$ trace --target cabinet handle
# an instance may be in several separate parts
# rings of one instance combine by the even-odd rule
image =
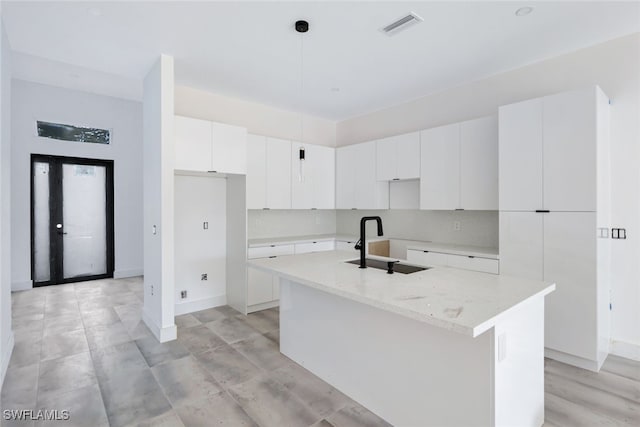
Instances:
[[[391,180],[395,181],[399,181],[401,179],[397,178],[394,178]]]
[[[261,208],[264,210],[270,210],[270,208],[266,207]]]
[[[269,258],[275,258],[278,256],[269,256]]]
[[[550,213],[550,211],[548,210],[537,210],[534,212],[539,213]]]
[[[464,208],[455,208],[457,209],[453,209],[456,211],[464,211]]]
[[[317,208],[313,207],[315,208],[311,208],[311,210],[317,210]]]
[[[423,253],[428,253],[431,251],[423,250]]]
[[[475,258],[475,256],[468,256],[468,258],[472,258],[471,259]]]
[[[352,208],[350,209],[352,210],[356,210],[358,209],[354,207]]]
[[[277,245],[270,245],[270,247],[275,247]]]
[[[213,170],[210,170],[206,172],[210,173],[217,173],[217,171]]]

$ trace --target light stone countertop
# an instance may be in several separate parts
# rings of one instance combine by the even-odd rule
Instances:
[[[358,241],[359,237],[352,235],[330,234],[324,234],[320,235],[311,235],[293,236],[270,238],[248,239],[248,248],[264,247],[272,245],[279,245],[301,243],[306,243],[335,240],[340,241],[347,241],[354,242]],[[367,236],[367,242],[371,242],[391,239],[384,236]]]
[[[452,244],[432,242],[411,244],[407,245],[407,250],[419,250],[424,251],[424,250],[443,253],[468,256],[472,256],[484,258],[499,259],[499,253],[498,248],[493,248],[476,246]]]
[[[356,258],[353,253],[344,251],[330,251],[252,260],[248,261],[248,265],[310,287],[452,331],[475,337],[492,328],[503,316],[507,316],[528,300],[546,295],[555,289],[555,284],[512,277],[444,267],[437,267],[411,274],[387,274],[385,270],[371,268],[359,269],[357,265],[344,263]]]

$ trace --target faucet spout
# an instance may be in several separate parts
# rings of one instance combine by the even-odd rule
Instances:
[[[360,268],[367,268],[366,263],[366,222],[370,220],[375,220],[377,223],[377,232],[378,236],[382,236],[383,232],[382,219],[378,216],[369,216],[367,217],[362,217],[360,223],[360,239],[357,245],[356,244],[356,249],[360,250]]]

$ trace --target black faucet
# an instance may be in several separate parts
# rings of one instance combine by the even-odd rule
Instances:
[[[366,230],[365,225],[368,220],[377,220],[377,232],[378,236],[383,236],[382,219],[378,216],[370,216],[368,217],[362,217],[360,223],[360,238],[355,247],[356,250],[360,250],[360,268],[367,268],[366,263]]]

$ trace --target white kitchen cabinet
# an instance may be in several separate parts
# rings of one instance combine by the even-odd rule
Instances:
[[[376,143],[374,141],[337,148],[337,168],[336,197],[337,209],[389,209],[389,183],[376,180]]]
[[[294,142],[292,146],[292,175],[291,179],[292,185],[292,209],[335,209],[335,148],[307,144],[302,144]],[[300,160],[300,151],[303,147],[305,154],[305,160]]]
[[[219,172],[237,174],[246,174],[247,170],[247,129],[236,126],[213,122],[212,125],[212,163],[211,170]]]
[[[543,208],[542,188],[543,157],[542,150],[542,99],[536,99],[499,107],[499,210],[520,211],[532,211]]]
[[[452,210],[460,208],[460,128],[459,123],[421,131],[421,146],[420,209],[427,210]]]
[[[337,240],[335,244],[335,249],[337,250],[350,251],[356,251],[355,246],[356,242],[354,241],[341,241]]]
[[[266,207],[270,209],[291,209],[291,141],[267,137],[266,146]]]
[[[203,120],[180,116],[175,116],[175,161],[174,168],[178,170],[198,172],[218,172],[223,173],[246,174],[247,154],[246,150],[247,138],[246,129],[240,127]]]
[[[420,175],[420,136],[419,132],[414,132],[381,139],[376,142],[377,159],[376,166],[376,172],[377,180],[384,181],[411,179],[418,179]]]
[[[431,267],[442,266],[495,274],[499,274],[499,261],[496,259],[479,257],[475,256],[444,253],[425,250],[407,249],[407,261],[420,265]]]
[[[545,353],[547,357],[590,370],[598,371],[609,351],[609,336],[610,242],[607,236],[610,223],[608,101],[606,96],[597,86],[500,107],[500,253],[502,274],[538,279],[556,283],[556,291],[547,297],[545,311]]]
[[[543,224],[544,214],[532,212],[516,212],[500,211],[499,216],[499,242],[501,266],[501,274],[535,280],[543,280],[543,259],[544,255],[543,242]]]
[[[264,136],[249,134],[247,138],[247,163],[246,186],[246,191],[247,209],[262,209],[267,206],[266,199],[266,137]]]
[[[209,121],[180,116],[175,116],[175,159],[174,168],[178,170],[204,172],[211,170],[212,148],[212,123]]]
[[[469,210],[498,210],[498,125],[496,115],[484,118],[467,121],[460,124],[460,207]]]
[[[601,133],[601,127],[608,127],[608,119],[603,122],[599,118],[608,115],[607,98],[597,86],[589,88],[553,95],[500,107],[499,112],[499,178],[500,210],[521,211],[543,210],[558,211],[593,212],[597,210],[598,196],[597,183],[599,171],[598,162],[599,141],[609,138]]]
[[[482,118],[421,131],[421,151],[420,208],[428,210],[453,210],[457,209],[476,210],[496,210],[498,206],[498,160],[497,121],[495,117]]]
[[[321,241],[301,243],[295,243],[295,254],[300,254],[316,252],[330,251],[335,249],[335,241],[331,240],[327,241]]]
[[[247,312],[251,312],[277,305],[277,301],[279,297],[279,280],[271,274],[262,271],[251,267],[247,267]],[[292,244],[284,244],[280,245],[273,245],[261,247],[248,248],[248,259],[265,258],[287,255],[293,255],[296,247]]]

